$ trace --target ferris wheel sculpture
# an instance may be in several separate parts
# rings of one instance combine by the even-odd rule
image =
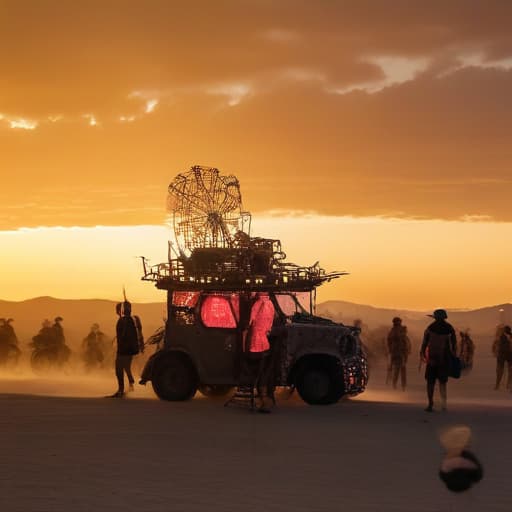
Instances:
[[[168,208],[171,214],[174,233],[181,253],[189,257],[194,249],[203,248],[233,248],[238,244],[241,235],[250,236],[250,213],[242,211],[242,201],[239,182],[235,176],[229,175],[225,176],[220,174],[217,168],[194,166],[187,172],[180,174],[172,181],[168,188]]]

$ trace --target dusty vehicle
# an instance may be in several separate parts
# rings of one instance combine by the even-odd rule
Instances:
[[[163,346],[150,357],[142,374],[142,384],[151,381],[156,394],[163,400],[185,400],[193,397],[198,388],[206,395],[220,395],[238,384],[244,334],[248,328],[239,320],[244,317],[243,310],[250,302],[252,291],[169,291],[168,318]],[[276,386],[294,386],[304,401],[310,404],[328,404],[337,402],[343,395],[354,395],[363,391],[368,378],[366,361],[356,329],[313,316],[303,301],[310,293],[282,290],[267,292],[276,310],[275,326],[269,334],[276,368]]]
[[[212,183],[222,180],[217,170],[194,167],[188,175],[179,175],[169,188],[174,194],[176,182],[185,191],[185,180],[192,180],[195,194],[203,187],[208,191],[208,196],[221,198],[213,204],[195,197],[184,197],[195,205],[204,205],[206,220],[201,218],[202,231],[195,231],[191,222],[201,214],[187,206],[186,215],[181,214],[179,201],[174,202],[175,233],[185,235],[185,248],[190,250],[188,256],[183,249],[174,259],[170,254],[168,262],[151,267],[144,261],[144,279],[154,281],[157,288],[167,291],[167,322],[159,348],[149,359],[142,373],[141,385],[150,381],[160,399],[177,401],[191,399],[199,388],[206,395],[222,394],[239,385],[242,362],[247,350],[245,341],[255,295],[264,295],[271,301],[275,312],[271,330],[268,335],[275,385],[295,387],[305,403],[314,404],[329,404],[337,402],[343,395],[355,395],[364,391],[368,377],[367,360],[358,336],[358,329],[315,316],[316,287],[345,273],[341,272],[327,273],[317,265],[303,267],[284,262],[285,257],[278,240],[251,237],[240,229],[230,232],[230,226],[237,224],[227,217],[230,213],[235,220],[234,208],[223,211],[227,195],[235,197],[239,182],[228,176],[228,194],[212,192]],[[248,214],[239,211],[239,219]]]

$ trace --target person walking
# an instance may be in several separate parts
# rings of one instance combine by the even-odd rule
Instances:
[[[446,412],[447,406],[447,385],[451,364],[451,359],[457,352],[457,345],[456,334],[453,326],[446,321],[448,317],[447,312],[443,309],[436,309],[431,316],[434,320],[425,331],[423,341],[420,352],[421,359],[426,362],[425,378],[427,383],[427,390],[428,404],[425,411],[429,412],[433,412],[433,399],[436,381],[439,381],[439,387],[442,403],[442,410]]]
[[[82,342],[82,357],[87,371],[97,367],[103,367],[105,359],[106,347],[105,335],[100,329],[99,323],[93,323],[89,332]]]
[[[462,369],[462,373],[466,375],[469,374],[473,367],[473,361],[474,357],[475,347],[474,343],[469,333],[469,327],[464,331],[459,331],[460,339],[460,346],[459,357],[461,361]]]
[[[139,317],[131,315],[131,303],[126,300],[116,305],[116,312],[119,317],[116,326],[117,350],[115,365],[115,372],[118,384],[118,389],[114,394],[109,396],[112,398],[121,398],[125,396],[124,379],[125,372],[129,383],[129,390],[133,391],[134,378],[132,374],[131,367],[133,356],[144,350],[144,342],[141,323]]]
[[[392,321],[393,325],[387,337],[387,346],[389,357],[389,366],[391,371],[392,383],[393,388],[396,390],[399,376],[400,376],[402,390],[405,391],[407,382],[407,377],[406,370],[407,360],[411,350],[411,346],[410,341],[407,335],[407,327],[402,325],[402,319],[396,316]]]
[[[492,351],[497,360],[495,390],[499,389],[506,365],[508,373],[507,378],[507,389],[511,389],[512,377],[511,373],[512,371],[512,331],[510,326],[506,325],[504,326],[499,326],[496,333],[496,337],[492,347]]]

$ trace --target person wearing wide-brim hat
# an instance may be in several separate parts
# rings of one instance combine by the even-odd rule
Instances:
[[[433,399],[436,381],[438,381],[442,403],[442,410],[446,410],[447,406],[447,383],[450,369],[451,357],[449,356],[456,354],[456,334],[453,326],[446,321],[448,316],[444,309],[436,309],[430,317],[434,317],[434,321],[429,325],[425,331],[423,341],[420,352],[420,356],[426,363],[425,378],[427,382],[427,390],[428,404],[425,411],[432,412],[434,403]]]

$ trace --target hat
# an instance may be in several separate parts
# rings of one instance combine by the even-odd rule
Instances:
[[[434,314],[426,315],[433,318],[437,320],[441,320],[449,318],[448,317],[446,310],[442,309],[437,309],[432,313]]]

